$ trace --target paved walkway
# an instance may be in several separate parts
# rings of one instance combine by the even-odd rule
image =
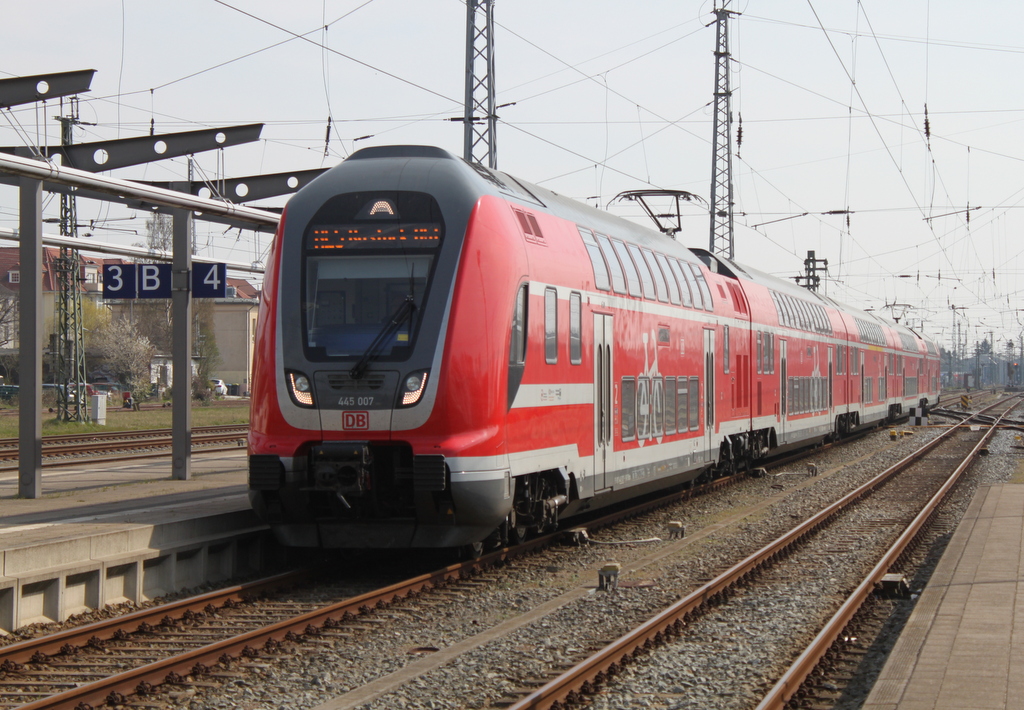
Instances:
[[[1024,708],[1024,498],[1024,485],[1004,484],[979,489],[920,599],[863,709],[868,710],[977,710]]]

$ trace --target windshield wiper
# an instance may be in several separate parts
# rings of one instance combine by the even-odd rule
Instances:
[[[369,363],[376,357],[386,341],[415,310],[416,306],[413,294],[411,292],[396,310],[385,327],[381,330],[356,364],[350,371],[351,378],[355,380],[361,379]]]

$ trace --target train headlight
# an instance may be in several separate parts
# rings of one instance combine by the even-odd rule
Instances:
[[[314,403],[312,385],[308,377],[302,373],[288,371],[287,376],[290,394],[297,405],[308,407],[313,407]]]
[[[409,375],[405,380],[402,391],[401,406],[410,406],[419,402],[425,389],[428,375],[428,371],[421,371]]]

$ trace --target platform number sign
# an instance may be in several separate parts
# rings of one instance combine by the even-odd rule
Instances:
[[[172,298],[172,268],[170,264],[112,264],[103,266],[104,297],[110,299],[163,298]],[[225,298],[227,292],[226,263],[205,264],[193,265],[191,277],[191,291],[193,298]]]
[[[172,294],[171,273],[171,264],[137,264],[136,271],[137,298],[171,298]]]
[[[226,298],[226,264],[221,264],[205,264],[193,265],[192,274],[192,294],[194,298]]]
[[[136,283],[136,265],[128,264],[103,265],[103,275],[104,297],[109,299],[126,298],[136,298],[137,294]]]

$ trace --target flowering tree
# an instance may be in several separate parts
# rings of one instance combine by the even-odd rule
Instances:
[[[97,348],[103,355],[109,367],[118,378],[138,397],[148,395],[151,385],[150,365],[155,350],[148,338],[140,334],[134,324],[126,318],[120,318],[101,330],[97,338]]]

